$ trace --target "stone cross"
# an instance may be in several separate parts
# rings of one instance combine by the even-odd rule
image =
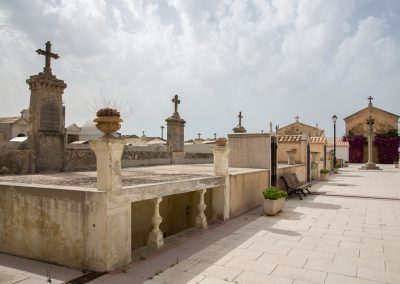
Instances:
[[[371,96],[370,95],[367,99],[369,100],[369,104],[372,104],[373,97]]]
[[[36,52],[40,55],[44,55],[45,57],[45,62],[44,73],[49,74],[51,74],[51,58],[56,59],[60,58],[59,57],[59,55],[51,52],[51,45],[50,41],[47,41],[45,45],[46,45],[46,49],[45,51],[41,49],[36,50]]]
[[[239,126],[241,126],[241,121],[243,117],[242,114],[242,112],[240,111],[238,116],[239,120]]]
[[[196,134],[198,135],[198,139],[201,139],[201,133]]]
[[[299,123],[299,116],[298,115],[295,117],[297,123],[298,121]]]
[[[273,132],[272,128],[273,130],[273,123],[271,122],[269,123],[270,129],[271,134]]]
[[[172,100],[172,101],[175,105],[175,111],[173,112],[177,113],[178,111],[178,104],[180,104],[180,99],[179,101],[178,95],[175,95],[173,99]]]

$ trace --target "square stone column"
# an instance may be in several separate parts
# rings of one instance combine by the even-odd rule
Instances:
[[[214,176],[220,176],[225,177],[225,185],[213,189],[212,193],[213,219],[225,221],[229,219],[230,207],[230,188],[228,168],[228,163],[229,153],[231,149],[227,146],[216,146],[213,148],[214,160]]]
[[[95,153],[97,162],[97,190],[106,192],[105,197],[98,211],[93,213],[89,211],[89,219],[88,224],[96,232],[87,235],[87,245],[90,249],[86,258],[94,262],[96,266],[96,270],[105,271],[111,271],[120,268],[129,264],[131,260],[131,204],[120,198],[122,193],[121,176],[121,160],[125,142],[121,139],[104,137],[90,142],[90,146]]]
[[[97,164],[97,186],[98,190],[102,191],[113,192],[119,192],[121,189],[121,161],[123,149],[124,149],[125,141],[120,139],[103,137],[96,140],[90,141],[90,145],[91,149],[95,152]]]

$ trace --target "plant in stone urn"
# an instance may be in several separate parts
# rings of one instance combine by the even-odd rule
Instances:
[[[329,177],[329,170],[325,169],[321,169],[320,172],[320,181],[328,181]]]
[[[227,140],[227,139],[223,137],[221,138],[216,139],[216,145],[219,146],[226,146]]]
[[[278,190],[276,187],[267,187],[262,193],[264,197],[263,209],[265,214],[271,216],[271,215],[275,215],[284,208],[285,199],[288,195],[286,192]]]
[[[110,137],[115,132],[120,129],[122,120],[120,117],[120,113],[117,109],[106,107],[98,110],[96,114],[97,116],[95,120],[94,118],[94,122],[96,122],[96,128],[103,132],[105,137]]]

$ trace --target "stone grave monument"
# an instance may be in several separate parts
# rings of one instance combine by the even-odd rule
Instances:
[[[180,104],[180,99],[179,101],[178,95],[175,95],[172,100],[174,104],[174,112],[171,117],[166,119],[167,125],[167,148],[169,152],[172,152],[172,158],[179,158],[183,156],[184,148],[184,134],[185,120],[181,119],[178,110],[178,104]]]
[[[32,172],[55,171],[62,171],[64,166],[65,128],[65,108],[62,102],[62,97],[64,90],[67,86],[63,80],[58,79],[52,73],[51,64],[51,59],[58,59],[59,55],[51,52],[51,44],[48,40],[45,50],[39,49],[36,52],[40,55],[45,56],[45,66],[42,72],[29,78],[26,81],[31,92],[30,98],[29,115],[28,142],[29,148],[33,150],[32,165]]]
[[[233,132],[236,133],[245,133],[247,132],[245,128],[242,125],[242,121],[243,115],[242,117],[242,112],[240,111],[238,116],[239,120],[239,121],[238,125],[234,128],[233,127]]]

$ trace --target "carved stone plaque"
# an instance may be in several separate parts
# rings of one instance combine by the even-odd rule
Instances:
[[[48,103],[44,103],[46,104],[41,105],[40,112],[40,131],[56,132],[60,131],[60,110],[58,106],[53,104]]]

